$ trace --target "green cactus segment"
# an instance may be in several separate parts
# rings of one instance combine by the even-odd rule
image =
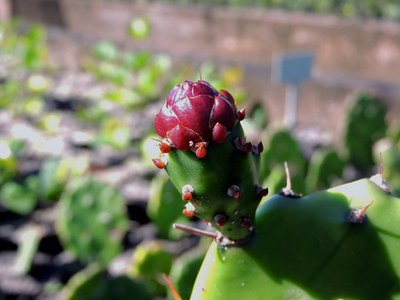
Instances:
[[[400,196],[400,141],[396,143],[392,140],[388,138],[383,139],[378,141],[374,146],[374,157],[376,164],[382,163],[384,176],[388,183],[394,195]]]
[[[142,281],[146,286],[148,290],[157,295],[162,296],[166,294],[166,286],[162,279],[162,274],[168,274],[170,271],[173,259],[173,255],[169,252],[163,249],[162,244],[156,241],[151,241],[153,242],[144,243],[138,246],[133,254],[131,267],[129,271],[129,276],[134,279]]]
[[[57,231],[66,249],[72,252],[81,260],[85,262],[97,261],[100,265],[105,266],[121,251],[121,241],[128,227],[128,221],[123,199],[119,192],[113,187],[105,183],[92,180],[87,180],[76,184],[78,186],[71,186],[69,190],[64,194],[59,204],[59,213],[57,221]]]
[[[338,154],[334,149],[317,149],[313,154],[311,158],[307,173],[306,182],[307,190],[311,192],[312,191],[320,190],[329,187],[342,177],[344,167],[344,163]]]
[[[385,135],[387,128],[386,117],[387,109],[381,100],[368,95],[360,95],[347,112],[344,136],[344,142],[347,152],[349,161],[362,171],[367,171],[374,165],[372,149],[374,143]]]
[[[262,197],[260,188],[258,188],[255,178],[254,163],[251,152],[239,150],[238,142],[243,136],[242,128],[239,123],[228,135],[226,141],[222,144],[210,143],[207,147],[207,156],[199,160],[191,151],[179,151],[173,148],[168,154],[168,159],[166,170],[171,180],[178,190],[183,192],[183,198],[189,200],[190,204],[188,210],[194,211],[195,215],[210,223],[225,237],[231,240],[241,240],[246,238],[251,234],[255,211]]]
[[[66,300],[96,299],[101,300],[110,300],[108,299],[119,300],[130,299],[132,296],[135,299],[148,300],[153,299],[152,295],[141,282],[133,280],[125,275],[113,276],[106,271],[100,268],[96,265],[90,265],[89,267],[74,275],[65,287],[63,291]]]
[[[298,143],[287,129],[281,128],[270,133],[264,144],[266,148],[261,155],[260,172],[260,180],[270,188],[270,184],[273,191],[273,186],[279,186],[281,189],[285,184],[286,178],[283,167],[285,161],[288,163],[290,170],[293,188],[297,193],[304,193],[304,178],[306,171],[306,160],[302,152]],[[272,176],[271,173],[275,173]]]
[[[147,206],[147,213],[150,218],[157,228],[158,234],[161,238],[176,240],[182,237],[183,232],[172,228],[173,223],[178,223],[183,224],[188,223],[188,218],[181,214],[184,204],[180,200],[182,196],[181,195],[169,179],[164,173],[160,173],[152,179],[149,198]]]
[[[177,258],[174,262],[171,269],[169,276],[174,286],[178,292],[182,299],[189,299],[193,288],[194,283],[205,256],[209,243],[206,244],[204,243],[186,252]]]
[[[250,242],[243,246],[223,249],[215,244],[210,250],[200,272],[196,286],[192,295],[193,299],[234,299],[241,290],[239,280],[249,284],[248,288],[240,297],[247,300],[255,295],[260,299],[293,299],[297,297],[287,297],[288,293],[295,293],[302,296],[296,298],[336,299],[340,298],[361,299],[391,299],[395,296],[400,296],[400,259],[398,250],[400,246],[400,229],[398,225],[398,217],[400,213],[400,200],[383,192],[373,181],[366,179],[319,192],[297,199],[276,195],[259,207],[256,217],[256,231]],[[348,216],[370,205],[362,222],[352,222]],[[202,290],[206,291],[203,297],[194,296]],[[249,264],[245,267],[239,267],[241,261]],[[206,278],[206,271],[210,275]]]

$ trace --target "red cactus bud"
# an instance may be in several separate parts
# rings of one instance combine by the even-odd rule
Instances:
[[[218,143],[225,140],[225,133],[233,129],[240,120],[233,97],[229,92],[222,90],[219,92],[212,87],[207,81],[200,80],[196,82],[186,81],[177,85],[170,91],[165,103],[155,118],[154,125],[156,132],[163,138],[168,138],[172,145],[178,149],[185,151],[189,149],[198,153],[197,157],[204,157],[206,153],[205,147],[196,149],[193,147],[200,142],[207,143],[213,141]]]

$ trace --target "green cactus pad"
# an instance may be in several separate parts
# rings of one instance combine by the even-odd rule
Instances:
[[[304,186],[300,183],[305,176],[306,166],[306,161],[298,143],[287,129],[283,128],[279,128],[270,132],[265,140],[264,145],[265,149],[263,153],[261,153],[260,178],[263,182],[267,178],[275,167],[282,168],[285,162],[287,162],[289,166],[293,183],[294,182],[299,181],[299,185],[296,191],[300,193],[304,192]]]
[[[96,265],[91,265],[73,276],[65,287],[63,291],[66,300],[75,300],[90,299],[107,300],[111,299],[116,300],[133,299],[148,300],[153,299],[153,296],[140,281],[136,281],[130,278],[125,275],[113,276],[106,271],[100,268]]]
[[[199,160],[192,151],[180,151],[173,148],[168,154],[168,159],[166,170],[171,180],[178,190],[183,191],[186,187],[190,187],[193,198],[189,201],[194,208],[196,216],[204,219],[212,225],[227,238],[235,241],[247,238],[251,233],[255,210],[262,197],[257,192],[257,181],[251,152],[238,150],[234,142],[243,137],[243,132],[239,123],[229,134],[224,143],[220,144],[210,143],[207,147],[207,156]]]
[[[371,96],[364,94],[357,98],[349,109],[347,114],[344,135],[344,144],[346,148],[349,161],[362,171],[367,171],[374,165],[372,149],[374,143],[385,135],[387,128],[386,118],[387,108],[381,100]]]
[[[162,274],[168,274],[170,271],[173,259],[173,255],[169,252],[162,248],[162,244],[157,241],[141,243],[136,249],[133,255],[131,266],[129,272],[129,276],[134,279],[141,280],[152,293],[161,296],[166,295],[166,287],[162,279]]]
[[[384,299],[391,299],[400,297],[400,228],[398,224],[400,213],[400,200],[383,192],[372,180],[364,179],[324,191],[318,192],[302,198],[288,198],[277,194],[258,208],[256,219],[256,231],[250,242],[240,247],[224,248],[214,243],[207,254],[192,294],[192,299]],[[358,222],[349,216],[368,206],[366,213]]]
[[[314,152],[311,158],[308,169],[306,180],[307,190],[310,192],[327,188],[332,185],[335,181],[340,179],[343,175],[344,163],[342,159],[334,149],[327,148],[325,149],[319,149]]]
[[[65,248],[73,253],[81,260],[85,262],[96,262],[105,267],[121,250],[121,241],[128,227],[128,221],[123,199],[118,190],[107,184],[90,179],[78,183],[74,186],[70,186],[68,191],[64,194],[59,204],[59,210],[56,229]]]
[[[153,178],[151,183],[149,199],[147,205],[147,213],[151,220],[157,226],[158,235],[162,238],[175,240],[181,238],[183,234],[183,232],[172,228],[173,223],[188,223],[188,218],[181,213],[185,205],[181,199],[181,195],[166,175],[160,172],[159,175]]]

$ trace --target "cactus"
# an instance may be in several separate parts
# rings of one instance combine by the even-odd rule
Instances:
[[[398,252],[400,244],[400,231],[396,217],[400,214],[400,200],[387,193],[387,187],[381,173],[370,179],[364,179],[302,197],[291,190],[289,185],[278,194],[258,205],[267,190],[258,185],[256,167],[263,144],[252,145],[246,141],[239,122],[244,118],[244,109],[238,112],[229,93],[225,91],[216,92],[208,83],[201,80],[197,82],[185,82],[173,89],[155,121],[155,128],[160,136],[160,157],[153,160],[156,166],[166,170],[173,183],[182,193],[182,199],[187,203],[185,214],[199,216],[215,228],[216,232],[207,232],[176,225],[174,227],[214,238],[213,242],[205,258],[193,289],[191,299],[335,299],[339,298],[362,299],[390,299],[400,297],[400,259]],[[230,105],[212,107],[222,97]],[[230,127],[220,121],[229,121]]]
[[[171,268],[173,257],[171,253],[163,249],[162,244],[156,241],[141,243],[136,249],[133,255],[130,270],[128,271],[131,278],[142,281],[150,292],[156,295],[163,296],[166,294],[166,289],[165,284],[162,279],[162,274],[168,274]]]
[[[326,148],[328,149],[319,149],[314,152],[312,156],[310,161],[306,178],[306,185],[309,192],[322,189],[327,188],[332,185],[336,181],[342,177],[344,166],[344,162],[338,154],[334,149]]]
[[[384,138],[375,143],[373,150],[374,152],[374,158],[377,165],[381,163],[385,166],[384,170],[385,178],[392,190],[393,194],[400,196],[400,141],[396,143],[392,140],[388,138]]]
[[[162,238],[175,240],[182,237],[182,232],[173,229],[172,226],[175,222],[182,223],[187,223],[188,218],[181,214],[182,204],[178,201],[181,197],[180,193],[176,189],[169,179],[166,175],[161,173],[152,179],[150,190],[150,193],[147,205],[147,213],[152,222],[157,226],[158,235]]]
[[[147,300],[153,299],[152,295],[140,281],[136,281],[125,275],[114,276],[109,273],[97,265],[93,264],[88,266],[87,268],[74,275],[63,289],[63,294],[66,300],[95,299],[102,300],[112,299],[115,300],[123,300],[134,296],[134,299]]]
[[[372,149],[375,142],[384,137],[387,129],[386,117],[387,109],[381,100],[365,94],[361,94],[354,102],[348,111],[346,118],[344,137],[344,145],[345,145],[349,162],[362,171],[367,172],[374,164]]]
[[[290,167],[293,189],[300,193],[305,192],[305,184],[304,180],[306,172],[306,160],[300,148],[299,144],[292,135],[291,132],[284,128],[279,128],[269,132],[265,141],[265,151],[261,152],[260,173],[260,177],[264,185],[268,187],[271,193],[278,192],[278,187],[284,186],[285,180],[285,174],[282,167],[286,161]]]
[[[189,299],[192,291],[193,286],[205,256],[209,243],[203,242],[205,243],[200,243],[196,248],[191,249],[178,257],[174,262],[171,269],[170,273],[170,277],[171,281],[178,292],[182,299]]]
[[[56,228],[59,236],[66,249],[70,251],[78,257],[81,261],[88,262],[97,262],[104,267],[121,251],[121,241],[128,227],[128,222],[123,199],[117,190],[113,187],[104,183],[96,181],[92,179],[71,184],[61,199],[59,206],[57,224]]]

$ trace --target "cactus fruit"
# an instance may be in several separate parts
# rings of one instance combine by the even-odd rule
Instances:
[[[152,295],[145,287],[142,282],[134,280],[125,275],[114,276],[101,268],[98,265],[94,264],[87,267],[87,268],[74,275],[63,289],[63,294],[66,300],[96,299],[101,300],[106,300],[110,299],[117,300],[123,300],[134,296],[134,299],[147,300],[153,299]]]
[[[245,110],[237,111],[235,103],[231,95],[222,89],[219,93],[206,81],[200,80],[196,82],[187,81],[173,88],[160,112],[155,118],[155,128],[162,139],[160,143],[161,157],[154,160],[156,166],[165,169],[174,185],[182,194],[182,199],[186,204],[184,214],[188,216],[195,215],[203,219],[218,229],[225,241],[236,243],[249,237],[253,228],[255,210],[266,190],[259,186],[257,182],[257,174],[254,164],[253,155],[258,155],[262,150],[262,143],[253,145],[245,140],[240,122],[244,117]]]
[[[344,145],[345,145],[349,162],[362,171],[367,172],[374,164],[372,149],[375,142],[384,137],[387,130],[386,116],[387,108],[380,99],[364,94],[362,94],[357,98],[348,111],[346,118],[344,137]]]
[[[246,141],[240,123],[245,114],[236,112],[236,120],[233,128],[226,127],[227,133],[224,141],[215,141],[209,131],[207,139],[201,134],[175,129],[183,126],[179,118],[171,113],[164,118],[165,123],[171,121],[171,126],[164,125],[157,130],[160,120],[155,122],[156,131],[161,135],[160,149],[162,153],[155,163],[165,169],[174,185],[182,192],[182,198],[186,204],[186,212],[202,218],[216,229],[216,233],[203,233],[215,239],[208,251],[194,286],[191,299],[387,299],[400,298],[400,258],[398,252],[400,245],[400,230],[397,219],[400,213],[400,200],[388,194],[382,174],[314,193],[303,197],[291,191],[290,185],[280,193],[259,205],[267,190],[258,185],[257,163],[263,144],[252,145]],[[182,110],[189,115],[211,114],[208,108],[204,111],[201,104],[194,106],[183,106]],[[201,138],[206,152],[205,156],[196,155],[195,138]],[[203,97],[204,90],[187,88],[192,92],[187,98],[194,98],[200,93],[199,99],[206,101],[211,98]],[[291,149],[281,148],[268,144],[278,157]],[[201,125],[211,130],[213,125],[210,117],[193,121],[206,123]],[[185,90],[178,94],[179,86],[169,95],[184,94]],[[215,96],[216,92],[207,85],[207,90]],[[369,115],[376,115],[373,108]],[[190,87],[195,83],[185,82]],[[178,146],[174,145],[175,140],[179,141]],[[183,139],[186,146],[181,148]],[[183,225],[174,227],[184,229]],[[192,232],[201,232],[194,228]],[[231,115],[230,107],[227,113]]]
[[[56,227],[59,236],[66,249],[70,251],[78,257],[81,261],[88,262],[95,261],[105,267],[121,250],[121,241],[128,227],[128,221],[123,198],[115,188],[107,184],[90,179],[85,181],[76,182],[76,185],[71,185],[63,195],[59,203],[59,212]]]

